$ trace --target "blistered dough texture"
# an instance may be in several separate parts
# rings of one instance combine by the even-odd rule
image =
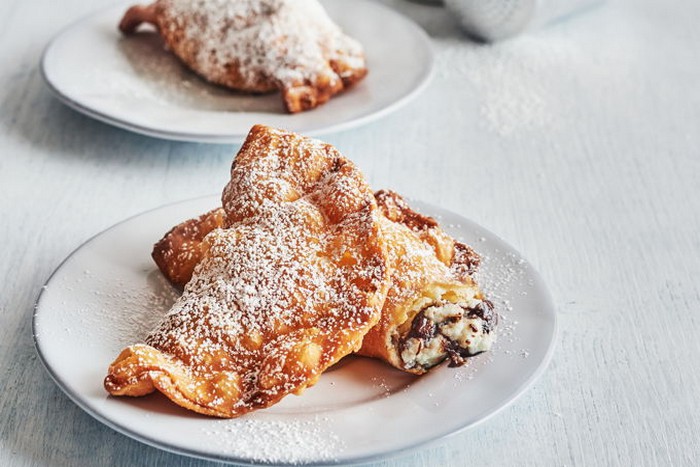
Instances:
[[[224,227],[212,230],[202,241],[203,256],[181,296],[155,330],[150,333],[145,344],[128,347],[110,367],[104,386],[111,394],[139,396],[158,389],[179,405],[198,412],[221,417],[232,417],[273,404],[289,393],[297,393],[315,382],[322,372],[341,358],[359,348],[366,332],[378,321],[388,285],[386,245],[379,229],[379,214],[373,195],[358,169],[328,144],[259,125],[253,128],[232,166],[231,179],[222,196],[225,214]]]
[[[414,321],[424,309],[437,304],[472,302],[483,298],[482,292],[471,276],[480,263],[480,258],[470,247],[455,240],[440,228],[439,224],[434,219],[416,212],[396,193],[389,191],[380,191],[375,194],[382,216],[380,220],[382,232],[387,242],[391,271],[390,286],[379,323],[366,335],[359,353],[365,355],[382,359],[399,369],[416,374],[424,374],[433,366],[454,354],[455,350],[447,347],[437,340],[427,336],[410,342],[410,352],[406,353],[406,337],[410,332]],[[414,357],[424,348],[430,346],[430,358],[418,363]],[[402,354],[411,355],[405,360]],[[466,352],[456,349],[457,354]]]

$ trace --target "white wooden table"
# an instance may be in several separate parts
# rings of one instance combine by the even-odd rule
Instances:
[[[419,98],[395,114],[366,127],[324,137],[359,164],[375,187],[387,187],[463,214],[504,237],[538,268],[551,288],[559,310],[561,330],[554,360],[542,379],[514,405],[482,425],[436,445],[378,464],[383,466],[486,465],[700,465],[700,83],[700,1],[617,0],[576,19],[496,46],[475,45],[464,38],[443,9],[393,0],[386,3],[414,18],[433,36],[438,61],[435,80]],[[60,105],[43,84],[37,67],[42,49],[59,29],[110,0],[3,0],[0,6],[0,284],[0,466],[49,465],[204,465],[208,463],[154,449],[114,432],[81,411],[54,384],[35,356],[30,327],[34,301],[45,280],[62,259],[89,237],[128,216],[165,203],[215,192],[223,186],[236,147],[175,143],[139,136],[94,121]]]

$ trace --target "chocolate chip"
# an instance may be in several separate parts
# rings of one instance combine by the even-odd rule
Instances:
[[[469,318],[480,318],[483,322],[482,327],[482,331],[489,334],[498,323],[498,315],[494,310],[494,306],[492,302],[488,300],[483,300],[472,308],[463,308]]]
[[[413,319],[410,330],[405,339],[416,338],[426,340],[435,336],[437,331],[437,327],[433,321],[425,316],[424,311],[422,311]]]

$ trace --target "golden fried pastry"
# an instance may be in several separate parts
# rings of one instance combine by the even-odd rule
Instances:
[[[170,283],[181,288],[185,286],[191,278],[195,268],[204,254],[204,238],[213,230],[223,225],[226,214],[223,208],[216,208],[196,218],[190,219],[175,226],[160,240],[154,245],[151,255],[160,270]]]
[[[358,169],[331,146],[318,141],[262,126],[254,126],[233,164],[231,178],[222,195],[225,216],[223,228],[214,228],[196,250],[204,253],[182,295],[144,343],[126,348],[112,364],[103,384],[111,395],[139,396],[159,390],[176,403],[195,412],[221,417],[236,417],[255,409],[271,406],[289,393],[298,393],[315,382],[324,370],[361,346],[363,336],[378,321],[388,284],[387,251],[379,225],[380,216],[374,197]]]
[[[223,209],[219,208],[206,213],[195,219],[191,219],[172,228],[153,248],[152,257],[162,272],[170,282],[182,288],[190,280],[195,267],[205,253],[204,237],[215,229],[223,227],[224,223],[225,213]]]
[[[434,219],[416,212],[396,193],[389,191],[378,191],[375,196],[382,215],[380,222],[387,243],[391,268],[391,284],[379,323],[365,337],[359,354],[379,358],[402,370],[420,375],[447,358],[453,366],[465,364],[465,358],[489,349],[494,339],[492,331],[498,319],[491,304],[483,295],[471,277],[479,265],[480,258],[470,247],[455,240],[443,231]],[[186,222],[176,227],[154,247],[154,254],[167,255],[167,259],[157,265],[171,282],[176,283],[175,277],[186,280],[193,267],[192,262],[175,264],[170,259],[184,255],[176,247],[195,241],[191,236],[182,242],[169,244],[171,249],[163,253],[160,247],[173,232],[182,231],[193,222],[199,223],[198,231],[205,231],[207,227],[200,217]]]
[[[293,113],[311,109],[326,102],[333,96],[362,79],[367,73],[363,49],[358,42],[344,34],[330,18],[317,0],[158,0],[147,6],[134,6],[127,11],[119,26],[124,34],[134,33],[143,22],[155,25],[168,48],[190,68],[210,82],[237,90],[260,93],[281,90],[287,110]]]
[[[494,339],[493,329],[497,320],[492,303],[486,300],[471,275],[479,265],[480,258],[470,247],[456,241],[442,230],[434,219],[422,215],[412,210],[398,194],[388,191],[380,191],[375,195],[382,214],[381,227],[389,248],[389,261],[392,269],[390,286],[379,323],[367,333],[358,354],[383,359],[395,367],[414,374],[422,374],[448,358],[452,367],[464,364],[466,358],[489,349]]]

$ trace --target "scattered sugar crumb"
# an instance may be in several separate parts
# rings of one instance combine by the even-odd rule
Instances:
[[[312,460],[316,461],[333,462],[346,448],[344,440],[330,429],[330,420],[323,416],[315,416],[308,419],[268,420],[261,418],[247,417],[219,422],[202,429],[223,454],[234,454],[238,457],[262,463],[280,463],[303,464]]]

